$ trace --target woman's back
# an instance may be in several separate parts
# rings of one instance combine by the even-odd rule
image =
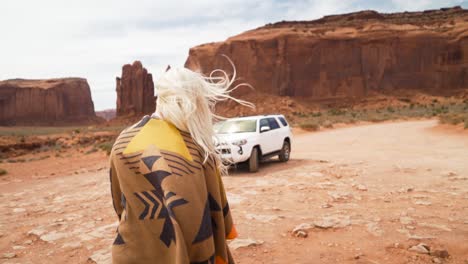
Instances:
[[[111,152],[111,184],[113,203],[120,220],[118,231],[113,247],[113,263],[233,263],[226,242],[226,238],[234,238],[236,234],[226,197],[215,159],[211,157],[204,163],[203,151],[187,132],[180,131],[172,124],[163,120],[145,116],[140,122],[124,130],[117,139]]]

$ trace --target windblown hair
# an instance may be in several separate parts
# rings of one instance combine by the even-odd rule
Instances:
[[[211,155],[216,161],[222,175],[227,174],[227,168],[223,165],[220,154],[216,151],[214,142],[215,134],[213,127],[213,122],[224,118],[215,114],[213,109],[218,102],[232,100],[242,105],[250,107],[255,107],[250,103],[228,95],[234,90],[241,86],[251,86],[244,83],[231,87],[235,81],[236,71],[232,61],[228,59],[235,70],[231,79],[225,71],[219,69],[214,71],[207,77],[201,74],[185,68],[172,68],[167,71],[156,81],[157,105],[156,113],[165,120],[172,123],[179,129],[190,133],[195,142],[203,149],[204,163]]]

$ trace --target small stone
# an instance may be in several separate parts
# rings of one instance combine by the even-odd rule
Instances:
[[[16,250],[21,250],[26,248],[24,246],[20,246],[16,245],[11,247],[13,248],[11,249]]]
[[[444,172],[443,175],[443,176],[450,177],[457,176],[457,173],[452,171],[446,171],[448,172]]]
[[[433,257],[432,262],[437,264],[441,264],[443,262],[438,258],[434,258]]]
[[[426,201],[419,200],[412,202],[417,205],[421,205],[428,206],[432,204],[430,201]]]
[[[333,207],[334,206],[328,203],[325,204],[321,205],[321,208],[325,208],[324,209]]]
[[[26,245],[30,245],[34,242],[31,240],[25,240],[24,243]]]
[[[62,246],[62,248],[66,248],[77,249],[82,247],[82,246],[81,242],[77,241],[76,242],[72,242],[66,243]]]
[[[229,243],[230,248],[231,248],[234,250],[239,249],[237,248],[256,246],[261,245],[265,242],[257,240],[256,240],[249,238],[245,239],[236,239]]]
[[[2,257],[2,258],[7,259],[11,259],[16,257],[16,254],[14,253],[4,253]]]
[[[361,184],[360,184],[356,186],[356,189],[360,191],[367,191],[368,190],[366,186]]]
[[[17,208],[13,209],[13,212],[16,213],[21,213],[26,212],[26,209],[22,208]]]
[[[430,255],[440,258],[445,259],[450,257],[450,256],[447,250],[443,249],[437,249],[439,250],[434,250],[430,252]]]
[[[310,224],[306,223],[302,223],[300,224],[294,228],[292,232],[295,234],[296,233],[300,231],[303,231],[308,232],[309,230],[315,228]]]
[[[419,243],[418,245],[414,246],[413,246],[408,250],[411,251],[416,252],[422,254],[429,254],[430,250],[430,247],[423,243]]]
[[[308,233],[306,231],[300,230],[294,233],[295,236],[300,238],[304,238],[308,237]]]
[[[402,216],[401,218],[400,216],[400,220],[399,218],[401,224],[404,225],[409,225],[414,224],[414,219],[410,217],[406,216]]]
[[[26,234],[30,235],[34,235],[39,237],[45,233],[47,231],[41,228],[37,228],[35,229],[31,230]]]
[[[49,242],[55,241],[68,236],[64,233],[58,233],[54,231],[47,234],[43,234],[45,235],[40,236],[40,239],[44,241]]]
[[[104,250],[99,250],[92,253],[94,254],[89,257],[89,258],[92,262],[93,261],[98,264],[110,264],[112,261],[111,256],[111,252],[107,251],[109,250],[102,249]]]

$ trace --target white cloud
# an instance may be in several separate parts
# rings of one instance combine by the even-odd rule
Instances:
[[[445,7],[450,7],[456,5],[461,5],[463,2],[463,0],[445,0],[441,1],[427,0],[391,0],[391,1],[394,6],[396,10],[403,11],[417,11],[436,8]]]
[[[332,0],[295,0],[291,1],[269,0],[229,0],[167,1],[141,0],[135,1],[113,0],[66,0],[1,0],[0,31],[2,35],[0,43],[0,79],[17,78],[44,78],[78,76],[87,78],[91,86],[96,109],[115,108],[115,77],[119,75],[123,64],[139,60],[155,75],[159,74],[167,65],[180,66],[184,63],[190,47],[207,42],[221,41],[231,36],[268,23],[283,20],[302,20],[315,19],[324,15],[353,12],[359,9],[381,7],[383,11],[387,10],[422,9],[435,6],[448,6],[456,4],[461,1],[438,1],[418,0],[408,1],[392,0],[392,6],[380,6],[369,0],[350,0],[346,1]]]

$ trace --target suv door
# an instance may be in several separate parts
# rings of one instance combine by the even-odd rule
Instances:
[[[270,124],[269,123],[268,118],[261,118],[259,122],[259,141],[262,152],[262,154],[266,154],[271,152],[274,151],[274,145],[273,140],[274,142],[273,134],[274,130],[271,130]],[[262,126],[266,126],[270,127],[270,130],[262,132],[261,133],[261,128]]]
[[[283,140],[281,136],[282,133],[281,128],[276,118],[273,117],[269,117],[268,120],[270,128],[271,136],[271,141],[270,143],[272,147],[272,150],[269,152],[276,151],[277,151],[281,149],[283,144]]]

